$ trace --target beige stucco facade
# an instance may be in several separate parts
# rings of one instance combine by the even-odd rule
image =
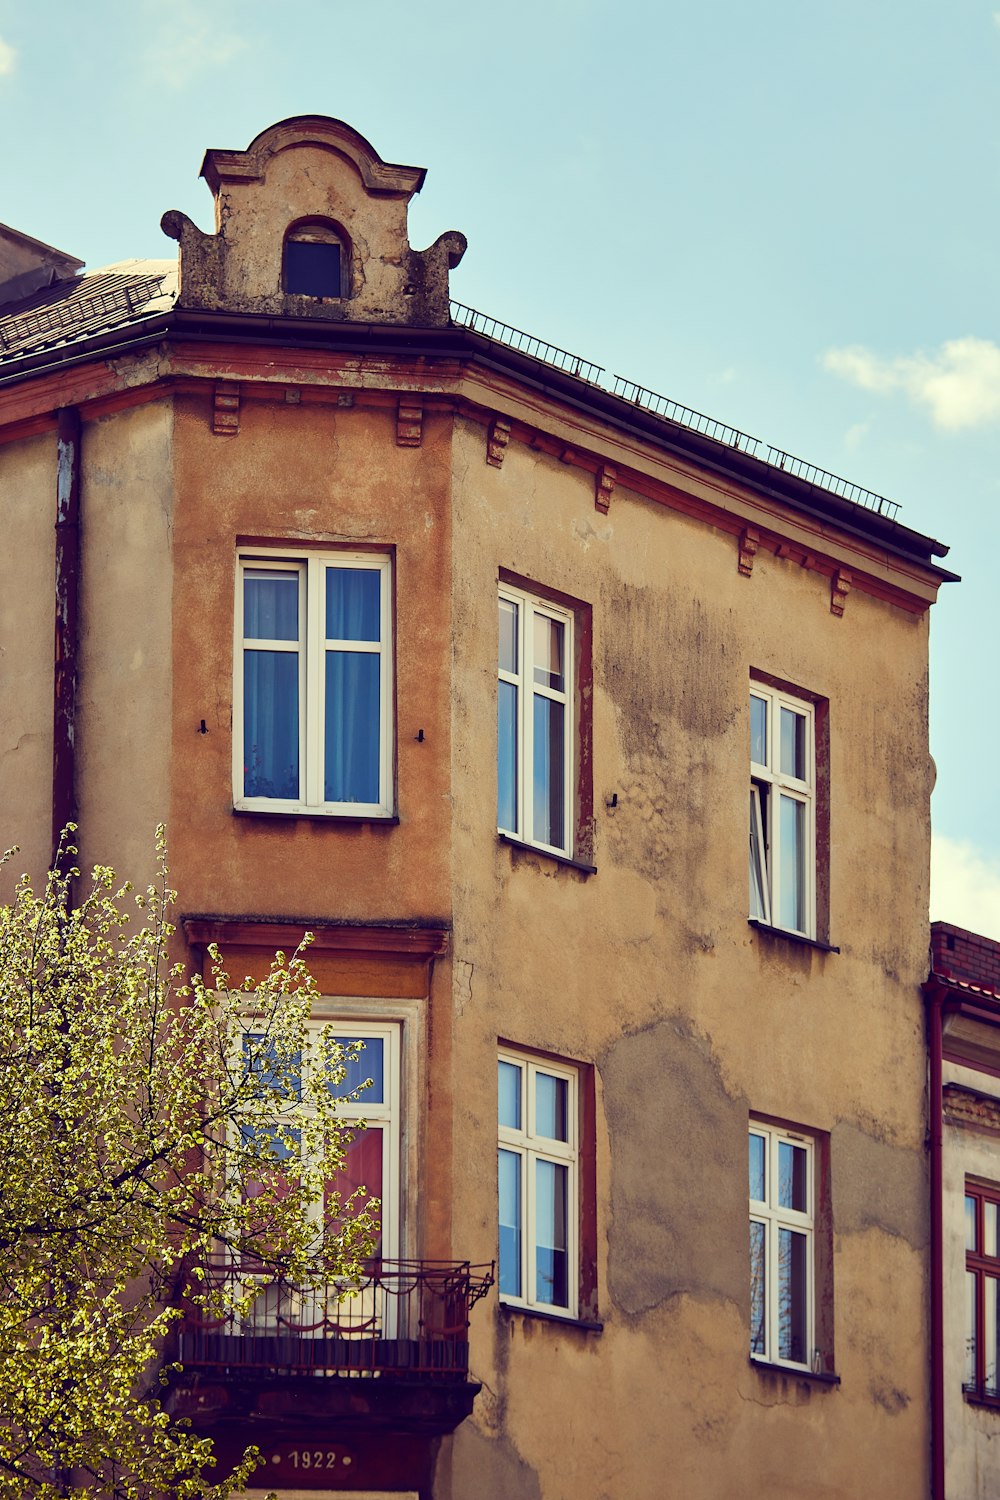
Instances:
[[[82,852],[142,879],[151,865],[153,826],[165,820],[183,917],[229,932],[239,972],[252,972],[273,929],[352,928],[315,953],[329,1015],[396,1020],[402,1028],[400,1253],[490,1263],[497,1255],[497,1044],[580,1071],[580,1131],[579,1317],[542,1316],[491,1296],[473,1311],[469,1373],[482,1387],[470,1416],[437,1443],[427,1478],[396,1487],[429,1500],[623,1500],[626,1496],[917,1497],[929,1495],[928,1207],[922,981],[926,975],[930,767],[927,738],[927,620],[942,572],[912,534],[681,433],[534,361],[507,358],[489,340],[365,344],[378,311],[336,309],[337,339],[305,334],[275,276],[287,224],[323,213],[343,228],[385,325],[407,324],[405,206],[414,178],[367,186],[341,135],[316,139],[287,132],[225,192],[232,161],[216,152],[218,224],[232,239],[208,249],[183,224],[179,319],[148,348],[35,369],[0,393],[0,510],[13,566],[0,594],[0,830],[37,877],[48,861],[52,728],[52,542],[56,407],[81,409],[81,599],[76,778]],[[234,811],[234,613],[240,547],[286,556],[360,548],[391,558],[393,626],[393,816],[381,819]],[[575,841],[568,858],[497,835],[497,586],[504,578],[570,602],[580,653],[572,717]],[[775,685],[817,707],[816,923],[810,937],[748,924],[747,820],[750,680]],[[799,1367],[750,1359],[747,1127],[752,1119],[806,1138],[814,1152],[813,1345]],[[384,932],[444,932],[431,958],[390,950]],[[423,289],[419,326],[434,328],[441,284]],[[184,256],[197,266],[197,294],[185,313]],[[190,321],[220,306],[241,315],[226,325]],[[448,245],[426,274],[447,286]],[[201,963],[199,928],[182,955]]]

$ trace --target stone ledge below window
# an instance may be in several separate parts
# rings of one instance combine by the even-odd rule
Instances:
[[[839,954],[841,951],[839,947],[750,917],[747,924],[758,931],[769,934],[779,938],[824,952]]]
[[[573,869],[585,875],[597,874],[596,866],[530,843],[503,832],[498,832],[498,840],[516,850],[522,851]]]
[[[398,826],[400,822],[399,814],[383,813],[358,813],[335,811],[328,811],[321,809],[252,808],[234,804],[233,811],[235,816],[243,818],[257,818],[266,820],[279,819],[307,819],[339,824],[368,824],[382,826]]]
[[[767,1361],[750,1355],[749,1360],[750,1366],[763,1374],[778,1375],[788,1378],[832,1387],[841,1385],[841,1378],[838,1374],[830,1372],[816,1372],[804,1367],[796,1367]]]
[[[518,1317],[558,1326],[565,1329],[576,1330],[587,1333],[602,1333],[604,1329],[604,1322],[569,1317],[547,1312],[537,1308],[530,1308],[499,1301],[497,1305],[499,1313],[505,1321]]]

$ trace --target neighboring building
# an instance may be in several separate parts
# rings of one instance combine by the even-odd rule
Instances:
[[[935,1500],[992,1500],[1000,1490],[1000,1371],[997,1366],[1000,1328],[1000,943],[940,921],[931,928],[931,972],[926,987],[931,1055],[932,1293],[936,1475]]]
[[[39,873],[50,859],[50,827],[78,813],[84,855],[142,873],[156,821],[166,820],[190,963],[216,938],[240,975],[311,929],[323,1014],[366,1039],[376,1084],[354,1173],[383,1194],[382,1268],[353,1309],[262,1309],[255,1328],[187,1329],[176,1401],[228,1452],[254,1440],[268,1459],[259,1481],[283,1492],[406,1494],[425,1500],[604,1500],[675,1493],[696,1500],[928,1494],[930,1446],[925,1062],[919,991],[926,972],[930,767],[927,738],[928,617],[946,549],[894,521],[889,504],[651,394],[449,301],[448,277],[466,243],[452,232],[421,253],[409,248],[405,211],[424,173],[388,163],[343,123],[309,116],[270,127],[244,151],[209,151],[202,170],[216,203],[214,235],[168,213],[180,265],[129,262],[0,304],[0,503],[7,542],[0,600],[0,823]],[[467,1316],[498,1255],[497,1287]]]

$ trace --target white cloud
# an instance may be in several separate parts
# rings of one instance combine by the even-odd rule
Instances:
[[[845,434],[844,439],[845,446],[851,451],[855,451],[862,444],[870,429],[872,424],[870,420],[856,423],[851,426]]]
[[[931,862],[931,919],[946,921],[988,937],[1000,940],[1000,857],[987,854],[969,841],[934,835],[932,839]]]
[[[945,342],[936,353],[882,358],[861,346],[829,350],[823,357],[824,368],[870,392],[884,394],[900,390],[916,404],[929,410],[934,425],[948,431],[1000,422],[1000,347],[989,340],[970,335]]]
[[[16,50],[0,36],[0,77],[9,76],[14,72],[17,56]]]
[[[184,88],[196,75],[227,65],[246,45],[246,39],[235,29],[229,29],[215,16],[210,16],[192,0],[176,0],[165,13],[166,18],[157,26],[145,54],[146,65],[167,86],[176,90]],[[144,8],[149,15],[164,14],[164,7],[156,0]]]

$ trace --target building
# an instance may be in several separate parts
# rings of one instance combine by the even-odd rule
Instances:
[[[932,1289],[934,1450],[937,1456],[934,1495],[943,1500],[987,1500],[1000,1487],[1000,1377],[998,1371],[1000,1252],[997,1229],[1000,1206],[1000,943],[946,923],[932,923],[931,972],[925,988],[930,1049],[930,1137],[932,1193]]]
[[[279,1346],[273,1328],[188,1331],[176,1400],[226,1453],[257,1441],[279,1493],[403,1494],[423,1500],[614,1500],[627,1495],[815,1497],[929,1493],[930,1416],[924,1028],[928,859],[927,631],[946,549],[898,523],[889,503],[550,347],[449,300],[449,276],[466,248],[457,232],[414,252],[405,213],[424,172],[387,163],[348,125],[310,116],[269,127],[243,151],[208,151],[201,170],[215,201],[215,233],[165,214],[180,258],[78,275],[18,236],[17,275],[38,274],[38,289],[0,303],[0,500],[9,547],[0,604],[3,829],[44,870],[52,828],[78,815],[84,855],[142,871],[154,823],[166,820],[189,963],[218,939],[235,973],[252,972],[310,928],[324,1014],[366,1039],[379,1076],[361,1172],[383,1190],[382,1265],[372,1282],[368,1341],[327,1312]]]

